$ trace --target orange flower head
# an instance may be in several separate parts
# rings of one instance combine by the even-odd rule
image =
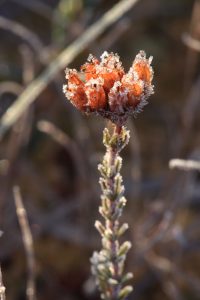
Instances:
[[[147,100],[150,95],[153,94],[153,84],[152,86],[153,71],[151,65],[152,58],[147,59],[144,51],[140,51],[136,57],[130,70],[126,73],[125,73],[118,55],[113,53],[109,53],[105,51],[101,57],[100,61],[96,58],[90,55],[87,62],[81,67],[81,72],[83,76],[79,76],[78,72],[75,70],[66,69],[66,74],[67,84],[63,86],[63,90],[66,96],[71,102],[76,107],[80,110],[87,113],[96,113],[106,118],[119,125],[122,125],[126,120],[129,115],[136,115],[147,104]]]

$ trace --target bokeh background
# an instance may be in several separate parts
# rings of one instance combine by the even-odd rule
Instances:
[[[199,69],[200,33],[200,1],[184,0],[139,0],[128,12],[106,29],[84,48],[70,63],[70,67],[79,68],[85,61],[90,52],[99,57],[104,50],[118,52],[124,65],[127,70],[140,49],[146,50],[147,56],[153,55],[155,93],[142,113],[135,120],[131,119],[127,125],[131,133],[131,140],[126,150],[123,151],[123,167],[122,171],[128,202],[123,218],[131,226],[126,237],[134,244],[128,255],[126,269],[134,273],[133,285],[135,291],[130,295],[129,300],[199,300],[200,289],[200,171],[169,170],[169,159],[177,158],[200,160],[200,73]],[[100,192],[97,167],[105,150],[102,144],[102,130],[107,125],[105,120],[95,116],[87,117],[78,112],[65,98],[62,91],[64,81],[64,64],[32,104],[25,107],[19,119],[1,136],[0,145],[0,228],[3,232],[0,242],[0,259],[7,299],[26,299],[27,261],[16,211],[13,193],[13,187],[17,185],[20,189],[34,241],[36,280],[36,292],[38,300],[66,299],[73,300],[93,300],[100,298],[90,274],[89,258],[94,250],[100,248],[100,238],[93,225],[98,216],[98,208],[100,201]],[[0,131],[4,125],[2,121],[5,113],[13,104],[24,90],[57,58],[59,54],[75,40],[83,35],[86,29],[99,19],[119,1],[106,0],[0,0]]]

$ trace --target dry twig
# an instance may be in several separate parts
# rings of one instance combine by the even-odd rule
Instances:
[[[176,168],[181,170],[188,171],[195,170],[200,171],[200,162],[198,161],[191,160],[177,159],[171,159],[169,162],[169,168],[172,169]]]
[[[36,299],[35,290],[35,260],[33,246],[33,240],[28,220],[26,211],[22,201],[22,199],[18,185],[13,188],[13,192],[18,219],[20,226],[21,229],[23,242],[26,253],[27,262],[28,266],[28,277],[26,293],[27,297],[28,300],[34,300]]]

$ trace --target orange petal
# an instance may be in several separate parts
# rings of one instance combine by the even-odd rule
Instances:
[[[124,71],[123,70],[120,72],[116,70],[111,71],[113,72],[109,72],[101,73],[100,76],[104,79],[104,83],[103,85],[106,92],[109,92],[110,90],[113,86],[116,81],[120,81],[124,74]]]
[[[64,86],[64,91],[66,96],[72,103],[75,106],[80,110],[84,110],[84,108],[87,102],[87,100],[84,89],[84,84],[78,76],[78,74],[76,70],[67,69],[66,72],[66,77],[68,80],[67,84],[68,85]]]
[[[107,103],[106,96],[105,92],[102,85],[103,81],[99,78],[100,79],[92,79],[86,83],[85,87],[85,91],[87,98],[88,101],[87,104],[92,110],[96,110],[105,108]]]
[[[138,83],[133,83],[133,84],[130,88],[130,93],[131,93],[136,97],[140,97],[142,95],[143,91],[143,87]]]
[[[88,62],[84,64],[81,68],[81,71],[84,72],[85,76],[85,80],[87,81],[91,79],[92,78],[96,78],[98,77],[97,72],[97,67],[99,64],[99,60],[91,55],[88,58]]]
[[[151,83],[153,76],[153,72],[152,68],[150,64],[151,64],[152,57],[151,57],[148,59],[146,59],[146,55],[144,51],[140,51],[139,54],[137,54],[132,66],[134,73],[135,71],[139,79],[140,79],[148,83]]]
[[[71,99],[71,102],[80,110],[84,111],[85,110],[86,102],[87,104],[87,99],[84,91],[83,88],[79,87],[74,92],[72,91],[74,95]]]
[[[139,78],[140,79],[145,81],[149,83],[151,82],[152,75],[151,74],[151,70],[149,64],[148,64],[144,62],[139,62],[135,64],[134,63],[133,68],[134,70],[137,74]]]
[[[125,74],[123,78],[122,79],[122,83],[123,87],[127,89],[128,95],[128,104],[133,107],[134,107],[140,102],[142,94],[143,94],[144,86],[143,82],[140,80],[134,80],[132,75],[130,74]]]

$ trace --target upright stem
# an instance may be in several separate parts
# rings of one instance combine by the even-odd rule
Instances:
[[[104,219],[104,224],[98,221],[95,222],[95,226],[102,236],[102,250],[98,253],[95,251],[91,260],[92,264],[92,273],[95,275],[97,284],[101,292],[101,299],[112,300],[125,299],[132,290],[132,286],[127,286],[123,287],[123,285],[128,279],[132,278],[132,274],[130,273],[123,275],[124,264],[127,253],[131,246],[131,243],[127,241],[120,245],[119,238],[126,230],[128,227],[127,223],[120,225],[119,219],[127,200],[123,197],[124,191],[124,187],[122,183],[122,178],[120,174],[120,170],[122,165],[122,160],[118,153],[125,147],[129,140],[129,132],[123,127],[115,126],[111,135],[106,127],[104,131],[103,142],[106,148],[106,153],[101,164],[98,167],[101,174],[100,181],[101,188],[102,190],[101,203],[99,210]]]

